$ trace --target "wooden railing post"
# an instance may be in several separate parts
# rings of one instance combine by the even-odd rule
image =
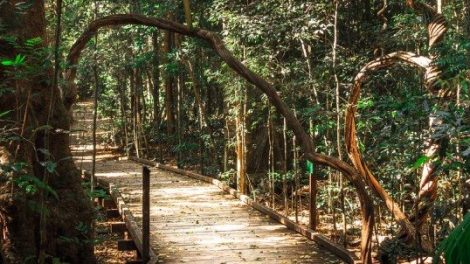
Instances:
[[[307,165],[306,167],[307,173],[309,176],[309,228],[313,230],[316,230],[317,224],[317,215],[316,204],[317,184],[317,180],[315,174],[315,170],[313,162],[307,161]]]
[[[148,263],[149,259],[150,235],[150,171],[148,167],[143,166],[143,171],[142,175],[143,175],[142,183],[143,187],[142,208],[142,257],[143,263]]]

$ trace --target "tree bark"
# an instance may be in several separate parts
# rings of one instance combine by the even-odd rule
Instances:
[[[160,111],[159,113],[160,105],[159,99],[160,95],[160,56],[159,31],[155,30],[152,36],[153,52],[152,79],[153,77],[153,94],[152,92],[153,100],[153,120],[155,129],[157,129],[160,124]]]
[[[192,28],[192,16],[191,11],[190,0],[183,0],[184,8],[185,17],[186,25],[187,27]]]
[[[243,118],[241,109],[239,109],[236,118],[236,151],[237,183],[237,190],[243,194],[247,193],[246,192],[246,170],[245,161],[245,147],[243,143],[244,131],[245,127],[244,126]],[[237,106],[240,107],[242,106]]]
[[[21,110],[15,107],[16,99],[25,103],[29,94],[34,94],[25,110],[35,114],[23,119],[15,120],[20,124],[25,120],[24,141],[13,141],[0,144],[0,155],[4,165],[22,161],[27,163],[25,170],[14,176],[1,172],[0,183],[0,224],[2,229],[1,244],[1,263],[24,263],[27,257],[38,257],[40,245],[40,218],[44,211],[39,213],[27,205],[38,200],[38,195],[30,195],[7,180],[11,176],[16,180],[24,173],[42,181],[45,173],[41,163],[48,161],[57,164],[56,170],[48,175],[48,184],[57,194],[60,199],[44,194],[44,204],[49,212],[44,223],[44,239],[41,248],[45,248],[45,254],[70,263],[94,263],[93,245],[87,242],[81,243],[68,242],[60,237],[81,239],[84,235],[93,240],[91,226],[93,215],[91,205],[82,188],[80,174],[70,157],[69,141],[70,119],[68,111],[60,97],[57,85],[51,85],[51,71],[44,71],[28,79],[15,80],[7,68],[0,66],[0,75],[2,80],[17,88],[17,94],[2,95],[0,99],[0,112],[12,110],[10,117],[14,119]],[[0,40],[0,56],[10,58],[22,53],[21,44],[30,39],[40,37],[43,41],[39,48],[47,46],[44,1],[33,1],[31,7],[24,12],[17,13],[14,6],[21,1],[10,0],[1,3],[0,16],[8,34],[18,38],[18,46],[13,46]],[[28,58],[25,62],[27,66],[39,68],[34,58]],[[80,223],[90,228],[83,234],[76,228]],[[52,129],[35,129],[49,124]],[[46,145],[45,137],[53,137],[55,140],[48,140]],[[19,151],[15,155],[11,155],[18,146]],[[44,154],[47,149],[53,159]],[[23,73],[23,68],[19,67],[15,70]],[[1,121],[0,126],[9,125]],[[46,257],[46,261],[51,261],[50,257]],[[38,58],[42,61],[46,58]]]
[[[118,87],[119,101],[121,116],[121,120],[124,131],[124,143],[127,157],[128,155],[129,157],[129,138],[127,114],[127,96],[126,98],[127,83],[124,76],[123,78],[119,72],[117,77],[118,83]],[[123,80],[124,77],[124,82]]]
[[[131,102],[132,122],[133,142],[135,153],[138,158],[140,157],[140,146],[138,128],[138,111],[139,105],[137,89],[136,80],[136,71],[133,69],[131,69],[129,79],[130,79],[131,97]]]
[[[464,0],[464,20],[464,34],[468,37],[466,38],[470,38],[470,0]]]
[[[164,76],[165,101],[165,107],[167,132],[169,136],[170,135],[174,134],[176,129],[175,118],[174,100],[175,80],[173,74],[169,71],[167,66]],[[168,65],[169,61],[168,56],[172,50],[174,46],[174,31],[167,30],[164,34],[164,49],[163,53],[165,54],[164,63]]]
[[[334,18],[334,37],[332,51],[332,64],[333,72],[335,83],[335,95],[336,117],[336,146],[339,160],[343,160],[343,155],[341,145],[341,138],[340,117],[341,113],[340,100],[340,84],[337,72],[337,57],[336,55],[338,39],[338,15],[339,1],[335,1]],[[339,191],[341,210],[342,219],[343,225],[343,239],[344,245],[346,245],[347,237],[347,228],[345,206],[345,200],[344,189],[343,176],[340,172],[339,179]],[[370,11],[370,4],[367,0],[366,11],[368,14]]]

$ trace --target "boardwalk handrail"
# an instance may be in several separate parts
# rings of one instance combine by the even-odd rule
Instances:
[[[358,264],[362,262],[357,257],[342,246],[335,243],[323,235],[318,233],[311,229],[302,226],[294,222],[288,218],[265,206],[255,201],[250,197],[240,193],[223,182],[211,177],[165,165],[157,162],[131,156],[128,158],[133,161],[160,169],[197,179],[212,184],[216,186],[225,192],[230,194],[253,208],[270,217],[274,220],[284,225],[289,229],[294,231],[315,242],[329,251],[347,263],[352,264]]]
[[[111,196],[114,200],[122,217],[126,224],[127,229],[133,240],[139,252],[143,253],[143,241],[142,232],[138,225],[136,220],[128,206],[125,202],[124,198],[118,188],[113,184],[109,182],[109,188]],[[150,259],[146,264],[156,264],[158,261],[158,257],[150,246],[149,251],[149,255]]]
[[[117,207],[120,214],[126,225],[127,230],[131,236],[138,250],[142,255],[143,251],[143,240],[142,229],[138,225],[136,220],[128,206],[125,202],[121,192],[119,190],[113,183],[110,183],[105,180],[99,178],[95,178],[98,185],[104,188],[108,188],[111,197],[114,201]],[[149,247],[149,261],[145,264],[154,264],[158,263],[158,258],[152,247]],[[91,177],[91,174],[87,171],[83,169],[82,174],[85,178]]]
[[[144,264],[148,263],[150,259],[150,200],[150,171],[147,166],[143,166],[142,171],[142,186],[143,190],[142,195],[142,250],[141,252],[142,254],[142,260]]]

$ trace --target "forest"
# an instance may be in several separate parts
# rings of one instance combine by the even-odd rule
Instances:
[[[363,263],[470,263],[470,0],[243,0],[44,0],[2,0],[0,4],[0,228],[0,263],[110,263],[95,256],[99,206],[92,202],[102,194],[95,186],[95,174],[100,172],[99,147],[113,153],[111,159],[130,157],[155,162],[215,179],[299,227],[323,237]],[[92,159],[90,183],[84,184],[82,168],[71,145],[79,103],[90,103]],[[265,261],[258,263],[300,263]]]

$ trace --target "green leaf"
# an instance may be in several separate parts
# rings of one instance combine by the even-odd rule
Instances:
[[[19,2],[15,4],[15,8],[20,12],[25,12],[33,6],[33,1],[21,1],[23,2]]]
[[[22,175],[15,180],[17,184],[19,187],[24,189],[27,193],[33,194],[38,190],[36,189],[41,189],[48,193],[49,193],[57,199],[59,198],[57,192],[50,186],[38,178],[30,175]]]
[[[10,110],[0,113],[0,118],[1,118],[7,115],[11,112],[13,111],[11,110]]]
[[[464,219],[449,235],[449,236],[440,243],[436,251],[433,262],[435,264],[439,263],[439,259],[442,254],[444,254],[444,257],[447,264],[457,264],[466,263],[470,256],[470,213],[467,213],[464,218]]]
[[[424,155],[423,155],[419,157],[411,167],[413,169],[417,169],[424,165],[427,161],[428,162],[431,158]]]
[[[21,65],[25,62],[25,58],[27,58],[23,55],[19,54],[15,57],[15,65],[17,66]]]
[[[46,170],[50,173],[54,173],[57,167],[57,163],[51,161],[47,161],[45,162],[41,162],[41,165],[46,168]]]
[[[15,67],[20,66],[24,64],[26,56],[19,54],[13,59],[15,60],[2,60],[1,63],[4,66],[11,66]]]
[[[33,185],[27,185],[25,189],[25,191],[29,194],[35,194],[37,190],[37,188]]]
[[[14,61],[8,60],[5,60],[1,61],[1,64],[4,66],[10,66],[14,65]]]
[[[374,106],[374,100],[373,102],[372,98],[364,98],[360,100],[359,101],[357,104],[357,108],[360,109],[365,109],[370,108]]]
[[[99,190],[94,190],[93,192],[88,190],[87,193],[87,195],[91,198],[107,198],[109,197],[107,193],[105,192],[107,191],[101,190],[97,189]]]
[[[25,168],[28,164],[25,162],[17,162],[13,164],[12,167],[13,171],[18,172],[19,172]]]
[[[38,45],[41,44],[42,40],[41,37],[35,37],[37,38],[33,38],[26,40],[25,45],[29,47],[33,47]]]

